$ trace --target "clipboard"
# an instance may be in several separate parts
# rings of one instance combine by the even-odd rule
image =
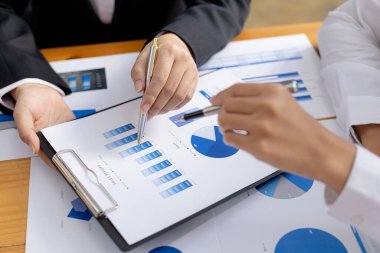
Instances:
[[[87,167],[80,157],[76,153],[73,149],[69,150],[55,151],[42,133],[38,132],[37,134],[41,143],[41,148],[52,162],[53,164],[87,207],[95,218],[118,247],[121,250],[126,252],[135,248],[146,242],[163,234],[185,223],[202,214],[227,201],[237,196],[242,193],[247,191],[262,184],[281,173],[281,171],[277,171],[266,177],[248,186],[243,188],[239,191],[233,193],[222,200],[215,203],[206,208],[159,232],[135,244],[128,244],[127,242],[110,221],[107,216],[110,212],[116,211],[118,208],[118,204],[104,186],[98,180],[98,176],[94,171]],[[102,209],[95,199],[83,186],[71,171],[71,170],[65,163],[62,158],[62,154],[69,154],[77,160],[79,165],[86,171],[94,176],[99,187],[112,205],[106,209]]]
[[[159,158],[154,157],[153,161],[144,161],[141,165],[140,151],[126,158],[120,158],[122,144],[116,148],[108,142],[118,143],[119,137],[136,130],[129,127],[127,133],[116,133],[117,135],[109,138],[105,131],[126,124],[126,117],[121,118],[114,115],[126,115],[131,111],[138,112],[139,104],[139,99],[134,99],[106,110],[100,111],[92,115],[43,130],[37,134],[40,140],[41,148],[88,208],[96,219],[119,248],[123,251],[128,251],[200,215],[238,195],[251,189],[280,174],[278,170],[253,158],[252,156],[240,151],[225,158],[209,158],[186,145],[190,145],[191,132],[205,125],[215,125],[217,120],[214,116],[190,123],[185,126],[174,125],[172,119],[177,117],[177,112],[171,112],[167,115],[154,118],[147,126],[145,141],[150,140],[152,145],[145,152],[159,154]],[[127,164],[129,176],[135,176],[133,183],[130,188],[134,190],[129,197],[121,199],[109,185],[107,181],[98,180],[100,176],[104,177],[94,165],[98,156],[90,156],[83,150],[89,150],[94,153],[94,149],[104,153],[108,157],[117,157],[113,165]],[[185,190],[181,189],[172,196],[168,195],[166,190],[164,195],[162,190],[174,188],[165,183],[158,186],[153,183],[164,173],[179,169],[181,176],[169,182],[177,188],[185,187],[177,182],[187,182],[191,187]],[[224,81],[228,80],[232,84],[236,82],[236,78],[228,73],[218,71],[203,78],[202,82],[207,85],[208,79],[214,80],[219,78]],[[210,103],[201,95],[196,95],[193,99],[182,111],[186,111],[196,106],[202,108]],[[171,166],[149,175],[145,173],[152,164],[164,160],[169,162]],[[86,180],[90,178],[92,189],[88,189],[89,183],[77,176],[78,171],[86,174]],[[133,198],[142,194],[144,198],[138,202],[133,202]],[[120,222],[125,215],[130,223],[125,224]],[[69,165],[65,162],[67,157],[76,162]],[[129,150],[136,142],[124,145]],[[138,117],[137,112],[136,117],[132,123],[137,125]],[[215,131],[214,127],[206,127],[207,131]],[[140,221],[143,228],[147,231],[139,231]],[[92,188],[97,188],[98,194],[93,194]],[[88,132],[89,127],[98,130]],[[85,143],[89,139],[96,144]],[[130,212],[132,207],[139,211]],[[132,175],[132,169],[136,169],[136,173]],[[128,195],[128,190],[122,193]],[[80,129],[84,131],[79,134]],[[244,167],[245,163],[250,165]]]

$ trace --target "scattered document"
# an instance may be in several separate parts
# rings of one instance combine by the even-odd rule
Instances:
[[[27,145],[23,143],[19,137],[17,130],[13,128],[9,129],[0,131],[0,161],[7,160],[11,160],[25,158],[30,157],[33,155],[31,150]]]
[[[128,244],[132,245],[178,223],[241,190],[275,173],[276,169],[269,165],[257,160],[246,152],[224,144],[222,135],[217,125],[217,115],[181,123],[177,120],[183,113],[210,105],[209,100],[197,92],[194,97],[184,108],[153,118],[147,125],[143,141],[139,146],[137,142],[137,125],[139,114],[140,98],[91,116],[45,129],[41,131],[46,140],[59,155],[66,166],[104,210],[111,208],[117,204],[118,208],[107,213],[107,217]],[[240,81],[227,70],[221,70],[200,78],[202,86],[209,87],[216,84],[228,86]],[[86,169],[93,170],[114,201],[110,200],[88,174]],[[73,150],[84,163],[86,168],[81,168],[72,153],[59,153],[64,150]]]
[[[329,101],[322,89],[320,74],[320,60],[315,50],[306,35],[292,35],[279,37],[231,42],[221,51],[215,55],[204,65],[199,68],[201,74],[223,68],[227,68],[245,82],[250,83],[278,83],[291,80],[297,81],[299,88],[298,92],[292,95],[306,111],[318,119],[327,118],[335,116]],[[206,97],[208,92],[204,91]],[[215,93],[211,92],[210,96]]]
[[[263,186],[250,190],[165,234],[136,248],[129,252],[136,253],[153,253],[172,252],[176,253],[197,252],[222,253],[243,252],[278,252],[298,252],[306,252],[308,245],[303,244],[306,240],[320,248],[326,246],[338,253],[347,252],[376,253],[379,249],[379,245],[361,234],[357,240],[353,228],[330,217],[327,213],[327,208],[324,201],[324,186],[320,183],[310,179],[310,187],[303,181],[292,178],[288,181],[284,180],[274,187],[279,191],[283,191],[287,198],[273,197],[270,186]],[[69,252],[76,253],[86,252],[99,253],[107,252],[112,253],[120,252],[115,245],[93,217],[88,214],[89,210],[82,205],[77,196],[58,172],[49,168],[38,158],[32,158],[31,167],[26,252],[31,253]],[[334,120],[321,122],[331,131],[339,135],[344,135]],[[302,194],[292,188],[292,184],[304,190]],[[365,250],[361,250],[359,241],[366,246]],[[290,246],[283,250],[285,244]]]

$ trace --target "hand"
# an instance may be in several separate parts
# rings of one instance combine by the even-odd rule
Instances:
[[[36,133],[37,132],[44,128],[61,123],[75,119],[74,115],[61,96],[57,91],[47,86],[39,84],[25,84],[17,88],[10,92],[16,102],[16,106],[13,114],[20,137],[32,150],[35,155],[40,152],[40,143]]]
[[[380,156],[380,125],[376,124],[370,124],[366,125],[360,125],[354,126],[354,128],[355,132],[359,135],[362,145],[371,151],[379,156]]]
[[[355,155],[355,146],[332,134],[304,111],[295,101],[288,90],[280,85],[268,84],[251,85],[247,84],[238,84],[222,92],[212,99],[213,104],[222,106],[219,115],[219,122],[226,143],[244,150],[250,153],[259,159],[269,163],[283,170],[323,181],[338,192],[342,190],[350,172]],[[236,133],[233,129],[246,131],[247,135]]]
[[[198,80],[198,73],[196,65],[187,45],[175,34],[168,33],[163,35],[158,38],[159,49],[153,74],[150,86],[145,90],[141,105],[141,110],[148,113],[148,119],[158,114],[165,113],[173,109],[179,109],[191,99],[195,91]],[[146,83],[146,74],[151,42],[145,46],[136,61],[131,73],[135,86],[137,92],[144,90]]]

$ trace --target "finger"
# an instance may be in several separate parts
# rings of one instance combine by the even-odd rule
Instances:
[[[222,110],[223,110],[229,113],[244,114],[242,115],[249,114],[253,114],[255,111],[260,110],[262,102],[262,101],[263,100],[258,97],[233,97],[226,99],[222,105]]]
[[[131,77],[134,83],[135,87],[135,91],[138,92],[142,91],[145,88],[146,76],[149,54],[149,45],[150,44],[146,45],[137,58],[133,67],[131,71]]]
[[[226,99],[231,97],[250,96],[256,96],[260,94],[257,89],[256,87],[251,87],[254,85],[243,83],[238,83],[222,91],[216,95],[211,99],[211,103],[215,105],[221,105],[224,101]]]
[[[188,94],[192,97],[191,98],[193,97],[196,91],[199,77],[198,72],[197,72],[194,77],[191,85],[191,88]],[[174,109],[176,109],[176,110],[181,108],[189,102],[185,100],[186,101],[184,101],[175,107]]]
[[[174,103],[172,102],[181,99],[182,93],[186,92],[182,86],[183,86],[184,79],[186,75],[186,66],[183,64],[179,64],[175,61],[172,68],[169,76],[165,85],[159,94],[156,100],[149,111],[149,115],[152,117],[160,113],[163,108],[168,105],[169,102]],[[177,105],[178,104],[183,101],[178,101]]]
[[[247,115],[235,114],[227,113],[223,110],[219,112],[218,121],[218,123],[221,128],[221,130],[223,134],[227,131],[236,129],[237,130],[244,130],[248,132],[250,132],[255,129],[258,128],[257,125],[256,120],[254,115]]]
[[[239,149],[248,150],[249,146],[252,141],[251,139],[253,139],[248,135],[244,135],[237,133],[233,131],[226,131],[223,136],[223,141],[228,145],[235,147]]]
[[[19,135],[22,141],[28,145],[32,150],[33,154],[37,154],[39,152],[40,146],[40,142],[35,130],[34,123],[34,119],[32,113],[26,108],[21,108],[16,106],[16,108],[14,112],[14,117],[19,133]]]
[[[193,86],[194,75],[195,75],[193,71],[186,71],[182,78],[178,87],[175,93],[175,94],[162,109],[160,112],[165,113],[175,108],[180,104],[185,104],[191,100],[193,94],[192,89],[193,89],[192,84]]]
[[[174,61],[174,58],[170,54],[166,54],[165,51],[159,51],[155,65],[151,82],[149,86],[145,90],[141,105],[141,110],[144,112],[150,111],[149,110],[156,100],[161,91],[165,85],[168,79],[172,69]]]

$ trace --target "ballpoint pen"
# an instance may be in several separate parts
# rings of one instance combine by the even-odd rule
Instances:
[[[149,87],[153,73],[154,68],[158,50],[158,39],[154,37],[152,45],[150,49],[149,59],[147,68],[146,81],[145,90]],[[140,112],[140,115],[138,125],[138,144],[140,144],[144,133],[145,126],[147,119],[147,112]]]
[[[211,106],[189,113],[186,114],[181,117],[180,117],[175,121],[185,121],[201,117],[214,115],[218,113],[220,109],[220,106]],[[298,83],[296,80],[286,81],[278,83],[284,86],[288,88],[288,89],[291,93],[295,93],[298,91],[299,87]]]

